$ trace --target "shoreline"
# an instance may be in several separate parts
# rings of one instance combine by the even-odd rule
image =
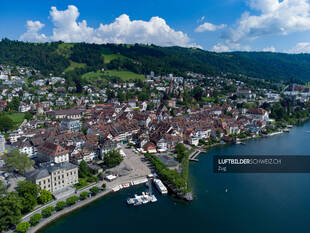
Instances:
[[[114,192],[110,187],[109,189],[108,189],[97,194],[97,195],[82,201],[80,201],[73,205],[55,213],[49,217],[44,219],[44,218],[35,226],[31,227],[27,232],[32,233],[40,232],[43,229],[49,225],[54,223],[61,218],[66,216],[72,213],[73,212],[85,207],[90,204],[99,199],[105,196]],[[225,146],[232,145],[235,143],[219,143],[205,147],[199,147],[195,149],[192,153],[194,154],[199,151],[201,151],[194,157],[197,157],[206,152],[214,147],[221,146]],[[240,141],[247,141],[253,139],[257,139],[270,138],[268,137],[279,135],[278,132],[276,135],[264,136],[251,137],[240,139]],[[177,198],[181,199],[183,199],[177,196],[179,195],[176,195]],[[301,123],[304,123],[308,120],[306,120]],[[298,125],[294,125],[295,128]],[[174,193],[175,195],[175,192],[171,192]]]
[[[189,161],[194,162],[198,162],[200,161],[196,158],[198,157],[202,154],[209,152],[207,151],[215,147],[222,146],[236,145],[235,143],[231,142],[222,142],[224,143],[219,142],[221,143],[216,143],[212,145],[205,145],[197,147],[191,154],[192,155],[197,153],[194,157],[195,157],[194,160],[189,159]],[[278,131],[276,131],[268,134],[266,135],[259,135],[255,137],[248,137],[240,139],[238,140],[241,141],[248,141],[258,139],[266,139],[270,137],[276,136],[286,133],[282,130]],[[293,128],[294,128],[301,125],[307,123],[305,122],[310,121],[310,117],[308,118],[303,119],[297,124],[293,125],[292,129]]]
[[[73,212],[78,210],[79,209],[83,208],[97,200],[113,192],[112,188],[108,190],[102,191],[102,192],[97,194],[97,195],[82,201],[80,201],[73,205],[69,207],[67,207],[60,211],[57,211],[49,217],[48,218],[44,218],[36,225],[30,228],[27,232],[29,233],[33,233],[41,231],[42,229],[46,227],[50,224],[52,224],[61,218],[66,216]]]

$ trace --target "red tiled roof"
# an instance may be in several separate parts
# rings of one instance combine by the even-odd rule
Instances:
[[[55,143],[45,142],[43,145],[38,148],[38,151],[41,153],[46,155],[55,157],[58,156],[68,153],[68,150],[64,149],[62,146],[54,144]]]

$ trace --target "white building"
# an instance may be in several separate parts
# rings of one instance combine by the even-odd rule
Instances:
[[[61,146],[49,142],[45,142],[42,146],[38,147],[38,157],[40,157],[44,160],[51,162],[58,163],[69,162],[69,152]]]

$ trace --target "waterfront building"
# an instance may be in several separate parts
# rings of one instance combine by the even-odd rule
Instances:
[[[66,189],[67,187],[71,187],[78,182],[78,166],[75,165],[68,162],[62,163],[50,163],[46,166],[42,168],[36,169],[26,174],[26,179],[38,185],[42,189],[50,191],[52,193],[59,192]]]

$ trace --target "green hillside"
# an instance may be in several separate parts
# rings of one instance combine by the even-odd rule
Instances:
[[[188,71],[210,75],[219,74],[222,72],[236,74],[243,74],[252,77],[257,78],[279,80],[287,80],[296,79],[306,81],[310,81],[310,54],[292,54],[261,52],[242,52],[220,53],[211,52],[193,48],[171,47],[163,47],[152,45],[143,45],[137,44],[133,45],[101,44],[74,43],[66,44],[62,42],[44,43],[27,43],[5,39],[0,42],[0,63],[33,67],[40,70],[42,74],[47,74],[52,73],[56,75],[63,72],[70,73],[72,77],[77,78],[86,73],[97,71],[102,69],[109,70],[111,76],[116,76],[124,80],[135,78],[141,78],[137,74],[143,75],[148,74],[151,70],[158,74],[165,74],[172,73],[176,75],[183,75]]]

